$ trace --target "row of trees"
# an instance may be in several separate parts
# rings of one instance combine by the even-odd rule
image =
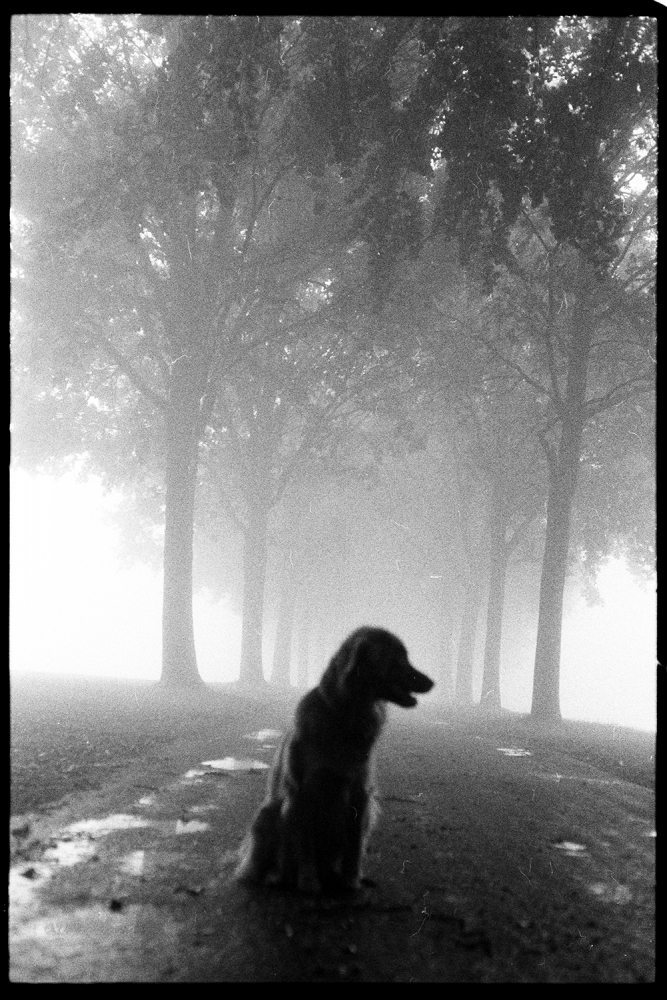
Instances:
[[[532,713],[557,718],[563,588],[572,553],[586,553],[589,570],[621,543],[637,562],[651,562],[650,517],[655,169],[655,24],[649,18],[335,18],[46,15],[13,19],[14,406],[15,460],[36,464],[85,453],[88,466],[133,497],[148,529],[164,523],[163,680],[180,686],[198,682],[192,619],[193,540],[238,529],[244,534],[241,681],[262,682],[261,641],[269,538],[295,553],[303,514],[323,484],[378,483],[430,440],[445,456],[439,526],[421,512],[415,523],[428,539],[454,537],[462,589],[456,696],[471,700],[474,629],[486,575],[489,581],[483,702],[498,706],[501,626],[507,561],[518,551],[542,558]],[[285,680],[297,582],[307,579],[308,546],[302,546],[301,576],[287,573],[274,675]]]

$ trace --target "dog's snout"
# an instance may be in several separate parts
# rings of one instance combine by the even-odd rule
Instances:
[[[411,690],[417,693],[426,693],[431,690],[435,682],[426,675],[422,673],[415,668],[411,666]]]

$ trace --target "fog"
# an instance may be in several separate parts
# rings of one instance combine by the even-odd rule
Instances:
[[[11,475],[10,620],[10,665],[12,673],[30,672],[153,679],[160,677],[161,639],[161,574],[157,568],[126,563],[119,552],[119,533],[110,515],[122,502],[120,495],[104,496],[97,480],[80,483],[71,475],[56,479],[15,470]],[[647,585],[638,584],[619,559],[607,562],[597,579],[602,604],[589,606],[583,595],[570,588],[566,598],[561,665],[561,705],[564,718],[617,724],[647,730],[655,729],[655,592]],[[204,681],[232,681],[238,678],[242,625],[230,599],[202,588],[194,596],[194,619],[199,671]],[[525,712],[530,710],[535,631],[528,626],[502,635],[501,692],[504,708]],[[431,671],[437,658],[428,626],[407,608],[394,619],[365,622],[394,629],[405,641],[416,665]],[[311,647],[310,682],[314,682],[334,649]],[[268,625],[263,649],[265,674],[271,669],[275,623]],[[349,627],[364,623],[370,602]],[[481,681],[478,663],[474,695],[478,698]]]

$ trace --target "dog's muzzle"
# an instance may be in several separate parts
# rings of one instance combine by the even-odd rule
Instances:
[[[433,688],[434,682],[426,675],[417,670],[413,667],[410,667],[410,672],[403,678],[400,685],[397,684],[392,691],[391,700],[402,707],[414,707],[417,703],[417,699],[413,696],[413,692],[420,694],[426,693]]]

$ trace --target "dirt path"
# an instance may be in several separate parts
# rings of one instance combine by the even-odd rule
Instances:
[[[502,740],[473,726],[439,722],[434,714],[393,712],[380,749],[378,773],[383,815],[371,842],[366,871],[376,884],[351,901],[326,901],[239,886],[231,877],[231,856],[261,796],[276,737],[266,731],[283,729],[287,709],[242,703],[213,729],[203,717],[199,732],[185,736],[171,728],[172,741],[147,748],[140,758],[99,779],[100,788],[73,792],[55,808],[14,816],[10,899],[11,977],[16,982],[396,981],[409,982],[645,982],[653,979],[654,945],[653,791],[564,753],[523,726],[506,724]],[[118,733],[128,718],[117,707],[111,714]],[[256,769],[227,769],[252,760]]]

